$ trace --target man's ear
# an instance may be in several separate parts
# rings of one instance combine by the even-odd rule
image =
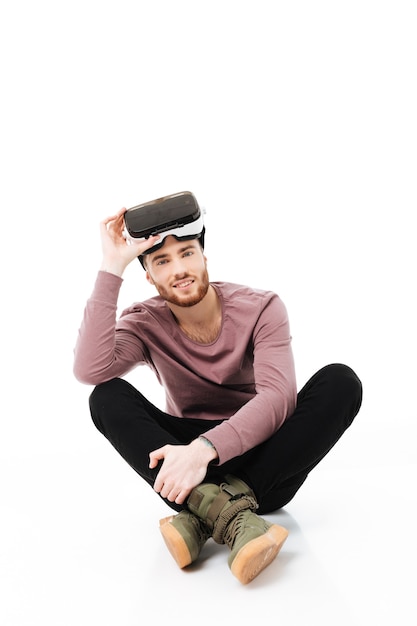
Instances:
[[[147,281],[152,285],[154,285],[154,282],[148,270],[146,270],[145,276]]]

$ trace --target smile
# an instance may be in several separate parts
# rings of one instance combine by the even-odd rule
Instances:
[[[184,289],[191,285],[193,282],[193,280],[185,280],[187,281],[180,282],[174,285],[174,288],[179,289]]]

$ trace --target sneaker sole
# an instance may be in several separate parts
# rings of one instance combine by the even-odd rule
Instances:
[[[266,533],[250,541],[238,552],[230,566],[230,568],[235,577],[243,584],[249,583],[273,561],[279,552],[289,533],[286,529],[280,526],[273,524]]]
[[[171,554],[180,568],[182,569],[192,563],[192,558],[186,543],[177,529],[170,523],[174,516],[170,516],[160,520],[160,530],[166,545]]]

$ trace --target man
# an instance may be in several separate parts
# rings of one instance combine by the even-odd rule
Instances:
[[[350,367],[333,363],[318,371],[297,394],[289,324],[285,305],[275,293],[224,282],[210,283],[204,251],[204,227],[185,239],[174,230],[144,239],[126,240],[124,209],[101,222],[102,263],[93,291],[87,303],[75,350],[74,374],[79,381],[96,386],[90,397],[90,409],[94,424],[138,474],[178,513],[160,521],[160,530],[170,552],[181,569],[196,560],[209,537],[230,547],[229,568],[242,584],[249,583],[276,557],[289,532],[259,516],[283,508],[294,496],[310,472],[329,451],[352,422],[361,405],[362,384]],[[131,306],[116,320],[118,297],[125,269],[136,256],[141,260],[147,281],[155,287],[159,295]],[[158,409],[122,377],[139,364],[147,364],[155,373],[166,393],[166,413]]]

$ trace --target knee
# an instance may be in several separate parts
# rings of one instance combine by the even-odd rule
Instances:
[[[100,432],[104,432],[103,422],[108,414],[112,414],[112,411],[108,409],[111,408],[117,400],[121,387],[125,381],[115,378],[96,386],[90,395],[89,400],[89,406],[91,415],[93,422]]]
[[[361,407],[363,395],[363,388],[362,383],[354,370],[350,367],[341,363],[335,363],[327,366],[322,370],[326,372],[326,377],[333,390],[350,408],[351,420],[355,417]]]
[[[342,363],[334,363],[327,366],[328,372],[334,383],[344,386],[348,389],[350,393],[354,393],[361,397],[362,397],[362,385],[361,381],[353,369],[347,365]]]
[[[102,383],[96,386],[90,395],[89,400],[90,410],[97,410],[106,404],[108,399],[114,391],[115,383],[117,383],[118,379],[112,379],[112,380]]]

